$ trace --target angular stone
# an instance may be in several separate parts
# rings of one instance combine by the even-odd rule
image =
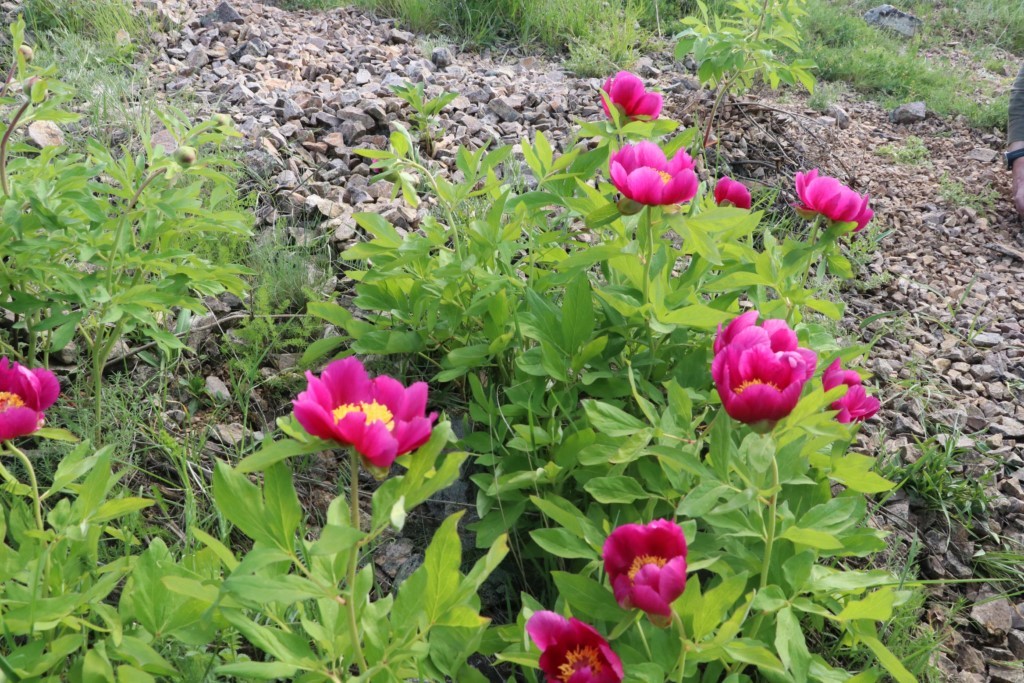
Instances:
[[[917,17],[902,11],[888,4],[884,4],[864,12],[863,18],[868,24],[892,31],[906,38],[912,38],[923,27],[923,22]]]
[[[515,122],[520,120],[522,116],[510,102],[507,97],[499,97],[490,101],[487,108],[505,122]]]
[[[226,385],[221,379],[214,375],[211,375],[206,378],[205,387],[208,394],[217,401],[231,401],[231,396],[230,391]]]
[[[185,63],[191,71],[195,71],[209,64],[210,60],[206,50],[203,46],[197,45],[186,55]]]
[[[31,144],[39,148],[50,147],[55,147],[64,145],[65,141],[63,133],[59,127],[51,121],[35,121],[30,124],[28,128],[28,139]]]
[[[906,124],[919,122],[925,120],[927,113],[926,106],[923,101],[918,101],[900,105],[890,112],[890,119],[893,123],[900,124]]]
[[[1011,629],[1012,621],[1012,607],[1006,599],[1001,597],[994,599],[985,598],[983,602],[978,603],[973,606],[970,613],[971,618],[995,641],[1000,642],[1005,638]]]
[[[439,68],[443,69],[451,65],[454,61],[454,57],[451,50],[445,46],[440,46],[435,48],[431,53],[431,60],[433,64]]]
[[[230,23],[239,24],[243,24],[244,20],[241,16],[227,1],[220,3],[214,11],[206,15],[200,19],[200,25],[205,28],[220,24]]]
[[[992,163],[1000,156],[998,151],[988,148],[974,148],[964,156],[965,158],[985,163]]]
[[[211,436],[217,441],[223,445],[229,447],[234,447],[252,438],[253,432],[238,422],[227,424],[217,424],[211,427],[210,432]]]
[[[979,347],[988,348],[996,346],[1002,343],[1004,339],[1001,334],[993,332],[983,332],[974,336],[971,340],[974,345]]]
[[[269,46],[261,39],[257,37],[247,41],[237,50],[230,55],[231,59],[237,62],[247,55],[255,58],[262,58],[267,56],[270,50]]]

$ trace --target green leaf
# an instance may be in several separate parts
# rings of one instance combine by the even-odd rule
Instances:
[[[692,304],[657,316],[660,323],[671,324],[700,330],[711,331],[716,330],[718,325],[735,317],[735,313],[715,309],[703,304]]]
[[[793,612],[792,608],[787,606],[777,612],[776,619],[776,629],[775,648],[787,670],[791,672],[795,680],[799,681],[806,680],[811,661],[811,657],[799,620]]]
[[[779,538],[786,539],[791,541],[798,546],[806,546],[823,550],[830,550],[842,548],[843,544],[832,534],[816,529],[799,527],[794,525],[788,528],[781,534]]]
[[[562,337],[566,349],[573,354],[589,340],[594,330],[595,323],[590,281],[582,272],[572,281],[566,289],[562,305]]]
[[[458,533],[458,524],[464,514],[460,512],[448,517],[436,531],[426,551],[423,564],[427,578],[424,594],[424,609],[428,620],[433,623],[438,623],[457,597],[461,576],[459,570],[461,564],[462,546]]]
[[[836,617],[839,621],[848,621],[862,619],[868,619],[874,621],[885,621],[891,618],[896,597],[894,590],[890,587],[885,587],[870,593],[863,599],[849,602]]]
[[[784,667],[771,651],[759,641],[751,639],[738,639],[724,645],[724,649],[729,656],[736,661],[753,665],[765,671],[776,673],[784,673]]]
[[[629,436],[649,425],[613,405],[590,399],[582,401],[586,414],[592,426],[598,431],[608,436],[614,437]]]
[[[276,546],[277,540],[266,518],[266,509],[258,488],[247,479],[245,475],[220,461],[216,461],[213,475],[213,488],[215,501],[220,512],[233,524],[253,540]]]
[[[615,622],[622,618],[623,611],[616,602],[612,593],[597,581],[585,576],[558,571],[553,571],[552,576],[560,594],[573,609],[577,613],[594,619]]]
[[[33,432],[33,436],[52,440],[67,442],[78,442],[80,439],[74,434],[67,430],[60,428],[44,427]]]
[[[530,536],[542,549],[555,556],[570,559],[578,558],[590,560],[598,558],[598,553],[585,542],[575,535],[565,529],[559,528],[537,529],[530,532]]]
[[[218,674],[243,678],[252,678],[260,680],[273,680],[280,679],[293,680],[296,673],[299,669],[296,666],[279,662],[238,662],[218,666],[215,670]]]
[[[634,478],[625,476],[610,476],[606,477],[599,477],[589,480],[584,486],[585,490],[592,495],[596,501],[603,504],[622,503],[630,503],[636,500],[650,498],[651,494],[644,490]]]
[[[916,679],[913,675],[901,662],[877,637],[860,635],[858,638],[861,642],[868,646],[881,664],[898,683],[916,683]]]
[[[616,204],[610,202],[588,213],[585,217],[585,224],[591,230],[595,230],[611,223],[620,218],[621,214]]]

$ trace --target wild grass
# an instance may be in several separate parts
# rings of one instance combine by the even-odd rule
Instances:
[[[929,157],[930,153],[924,143],[923,139],[917,136],[908,136],[901,145],[889,144],[880,146],[876,149],[876,153],[893,161],[899,164],[910,165],[916,165],[924,162]]]
[[[355,0],[355,4],[382,14],[399,18],[406,27],[419,33],[442,34],[467,47],[479,47],[511,42],[569,55],[567,66],[583,76],[602,75],[619,68],[627,68],[655,33],[670,34],[678,27],[679,8],[667,0]],[[307,6],[324,0],[296,0]]]
[[[861,2],[841,3],[830,0],[808,0],[808,14],[803,23],[807,41],[806,53],[819,67],[817,74],[822,81],[843,81],[854,91],[890,106],[913,100],[924,100],[930,110],[940,115],[962,115],[974,126],[980,128],[1005,127],[1008,110],[1008,95],[997,93],[990,82],[979,82],[973,73],[943,58],[932,56],[930,48],[942,42],[941,33],[924,33],[909,42],[865,24],[860,14],[869,7]],[[1003,28],[1012,33],[1018,19],[1008,19]],[[960,5],[979,5],[983,0],[958,0]]]
[[[54,32],[60,34],[69,34],[86,38],[108,47],[116,47],[142,38],[148,23],[145,15],[135,12],[130,0],[25,0],[22,9],[27,26],[34,33]]]

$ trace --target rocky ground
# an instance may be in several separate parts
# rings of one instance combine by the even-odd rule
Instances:
[[[790,193],[793,172],[816,167],[873,196],[877,250],[857,249],[863,277],[846,292],[848,336],[874,344],[870,362],[885,402],[882,416],[865,430],[864,448],[881,453],[889,465],[936,470],[954,484],[934,490],[913,482],[881,506],[878,522],[894,530],[894,549],[905,558],[916,536],[924,547],[915,557],[927,578],[953,580],[993,575],[981,559],[999,551],[1024,552],[1024,298],[1024,228],[1008,200],[1008,177],[1001,160],[1002,137],[910,107],[894,117],[875,104],[849,101],[822,113],[805,109],[801,95],[761,93],[737,98],[722,112],[720,148],[733,176]],[[426,83],[428,94],[459,93],[442,115],[443,133],[435,158],[453,168],[456,147],[516,142],[541,129],[558,148],[569,140],[574,120],[600,117],[596,81],[576,79],[556,63],[536,56],[463,54],[443,45],[426,52],[417,37],[359,11],[287,12],[255,0],[141,0],[163,18],[149,69],[166,94],[189,92],[203,114],[228,112],[246,139],[245,165],[270,192],[257,211],[262,230],[284,216],[291,240],[326,234],[340,248],[360,237],[351,216],[355,211],[376,211],[401,228],[415,228],[418,213],[391,199],[388,183],[368,184],[369,168],[353,149],[386,146],[390,121],[407,120],[409,112],[389,87],[409,81]],[[1012,586],[1010,598],[989,599],[996,589],[982,582],[934,589],[943,603],[963,595],[968,608],[951,616],[941,609],[926,612],[937,627],[956,629],[937,664],[950,681],[1024,681],[1024,669],[1001,663],[1024,659],[1024,604]],[[666,93],[666,114],[687,122],[709,107],[709,98],[683,64],[658,56],[643,59],[634,69]],[[386,583],[407,570],[418,549],[406,538],[383,551],[378,561]],[[899,148],[910,135],[923,139],[928,155],[919,163],[901,165],[879,154],[879,147]],[[955,483],[968,482],[988,503],[988,514],[965,502]],[[238,424],[217,437],[227,444],[245,436]],[[238,316],[227,305],[214,316]]]

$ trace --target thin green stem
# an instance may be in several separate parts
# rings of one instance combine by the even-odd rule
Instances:
[[[10,189],[7,174],[7,149],[12,133],[32,102],[31,97],[19,108],[0,141],[0,188],[5,196],[10,196]]]
[[[766,543],[763,558],[760,582],[760,588],[764,589],[767,584],[769,570],[771,566],[772,555],[776,529],[777,507],[779,488],[779,470],[776,456],[773,452],[771,460],[772,486],[772,494],[769,503],[769,516],[767,524]]]
[[[643,244],[644,255],[642,290],[643,297],[642,307],[646,308],[645,322],[649,352],[653,355],[654,351],[654,337],[649,318],[654,314],[650,299],[651,266],[654,256],[654,247],[653,223],[651,215],[652,207],[646,205],[640,214],[639,229],[643,234],[638,236]]]
[[[673,611],[672,616],[673,623],[678,633],[680,642],[680,655],[676,667],[678,673],[675,679],[677,683],[682,683],[684,679],[687,655],[689,650],[689,643],[686,637],[686,633],[685,628],[678,614]]]
[[[17,457],[22,463],[26,470],[32,491],[35,518],[37,527],[40,532],[44,531],[41,502],[37,479],[31,462],[27,456],[10,441],[5,441],[4,443],[9,452]]]
[[[348,567],[347,582],[350,594],[347,603],[347,609],[350,629],[357,662],[361,673],[368,669],[362,649],[356,610],[355,579],[359,554],[359,545],[352,549]],[[359,456],[353,448],[350,453],[350,483],[349,487],[350,503],[350,523],[354,529],[360,530],[359,489]]]

